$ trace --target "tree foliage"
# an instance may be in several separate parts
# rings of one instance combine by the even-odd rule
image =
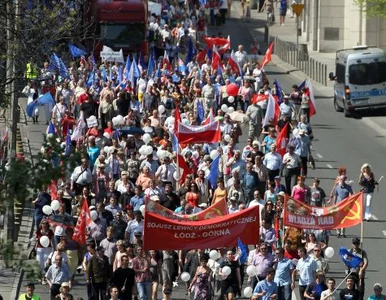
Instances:
[[[364,12],[365,12],[367,17],[379,17],[386,18],[386,0],[355,0],[355,1],[359,7],[362,7]]]
[[[87,14],[86,1],[80,0],[2,0],[0,4],[0,106],[5,106],[9,102],[10,96],[6,91],[8,86],[11,82],[16,82],[15,90],[20,90],[20,82],[24,83],[26,64],[31,61],[37,66],[41,66],[44,61],[46,61],[52,52],[63,53],[68,53],[68,42],[82,42],[84,39],[92,37],[92,24],[83,22],[83,16]],[[15,73],[7,77],[7,59],[16,63]]]

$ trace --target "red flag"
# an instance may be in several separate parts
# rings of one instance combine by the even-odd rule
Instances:
[[[51,182],[49,186],[51,198],[53,200],[57,199],[57,190],[58,192],[57,181],[55,180],[51,180]]]
[[[276,126],[280,115],[280,108],[277,101],[274,98],[270,93],[269,95],[265,117],[263,121],[263,127],[267,126],[269,124]]]
[[[220,65],[221,68],[221,57],[217,50],[216,46],[214,44],[213,48],[212,61],[212,66],[211,64],[212,70],[217,70]]]
[[[224,53],[227,49],[230,49],[230,40],[228,36],[228,39],[216,37],[214,38],[208,37],[204,37],[204,40],[210,50],[211,48],[212,50],[213,46],[221,47],[223,49]],[[224,50],[225,48],[225,51]]]
[[[239,64],[238,64],[233,51],[232,52],[230,56],[228,61],[228,65],[231,67],[232,71],[237,73],[241,75],[242,75],[242,70]]]
[[[174,124],[174,133],[177,133],[178,129],[178,123],[181,122],[181,118],[180,113],[178,108],[177,106],[175,110],[175,114],[174,119],[175,117]]]
[[[197,62],[198,62],[200,66],[205,63],[205,61],[207,53],[207,49],[205,49],[203,50],[199,52],[198,51],[197,58]]]
[[[270,62],[272,58],[271,55],[272,55],[274,42],[272,42],[269,46],[265,54],[265,55],[262,60],[260,68],[263,69],[265,65],[269,63]]]
[[[288,135],[289,123],[287,122],[286,124],[279,133],[276,139],[275,143],[277,148],[276,151],[283,157],[286,152],[287,139]]]
[[[180,184],[182,184],[187,176],[187,175],[192,173],[192,170],[190,169],[182,155],[178,154],[177,156],[178,166],[179,168],[183,169],[183,171],[181,177],[179,181]]]
[[[229,42],[223,45],[218,47],[218,51],[220,55],[223,55],[226,51],[230,49],[230,36],[228,35],[227,39],[228,41]]]
[[[309,97],[310,117],[316,114],[315,98],[314,96],[312,84],[310,80],[307,80],[305,84],[305,85],[307,89],[307,96]]]
[[[79,243],[82,244],[86,244],[86,227],[88,226],[93,222],[91,218],[90,212],[87,201],[88,200],[84,200],[83,203],[81,212],[78,218],[77,223],[74,229],[73,239]]]

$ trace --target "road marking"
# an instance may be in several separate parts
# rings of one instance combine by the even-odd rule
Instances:
[[[372,219],[378,221],[379,219],[374,215],[372,215]]]
[[[323,156],[321,154],[317,153],[316,152],[316,156],[320,159],[323,159]]]
[[[381,231],[383,232],[384,236],[386,236],[386,230]]]
[[[326,164],[327,167],[331,169],[335,168],[330,164]]]

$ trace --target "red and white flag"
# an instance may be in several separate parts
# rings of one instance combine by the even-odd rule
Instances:
[[[204,49],[197,53],[197,57],[196,59],[200,66],[205,63],[205,62],[207,55],[207,49]]]
[[[252,104],[255,104],[263,101],[268,100],[269,96],[265,94],[254,94],[252,100]]]
[[[261,62],[260,68],[263,69],[265,65],[269,63],[271,61],[272,57],[273,48],[274,42],[272,42],[269,46]]]
[[[225,53],[226,51],[230,49],[231,42],[230,41],[230,36],[229,34],[227,38],[228,42],[229,43],[225,43],[224,45],[218,47],[218,51],[221,55]]]
[[[215,121],[214,115],[213,108],[211,108],[207,117],[202,123],[202,125],[206,125],[211,123]]]
[[[191,125],[185,125],[178,121],[178,127],[176,133],[178,140],[180,144],[206,143],[213,143],[221,141],[221,136],[220,123],[217,121],[204,125],[197,126]]]
[[[232,71],[238,73],[241,77],[242,73],[242,69],[238,63],[234,54],[234,51],[232,51],[228,61],[228,65],[231,67]]]
[[[83,136],[83,129],[86,128],[86,124],[84,120],[83,113],[83,111],[81,111],[79,116],[78,121],[77,121],[72,134],[71,136],[71,140],[77,140]]]
[[[310,100],[309,102],[310,112],[310,117],[317,114],[316,113],[315,99],[312,84],[310,80],[308,80],[310,79],[306,80],[305,86],[308,90],[308,96]]]
[[[212,62],[212,66],[211,64],[212,70],[218,70],[219,65],[220,66],[222,70],[223,69],[221,65],[221,58],[220,54],[219,54],[216,46],[214,45],[213,45]]]
[[[162,59],[163,66],[166,64],[168,70],[171,71],[173,70],[172,66],[170,62],[169,56],[166,50],[164,52],[163,61]]]
[[[289,127],[289,123],[287,122],[286,124],[279,133],[276,139],[275,143],[277,148],[276,151],[283,157],[286,152],[286,148],[288,140],[287,138],[288,136]]]
[[[263,127],[267,126],[269,124],[276,126],[279,118],[280,116],[280,108],[277,101],[276,101],[272,95],[273,94],[269,94],[266,113],[262,124]]]
[[[86,233],[86,229],[88,225],[94,224],[91,217],[90,212],[88,205],[87,200],[84,200],[80,214],[78,218],[77,223],[74,229],[73,240],[74,240],[81,244],[86,244],[86,238],[87,240]]]
[[[226,52],[226,50],[230,49],[230,38],[229,35],[227,39],[223,38],[216,37],[214,38],[208,37],[204,37],[204,40],[207,45],[208,48],[212,50],[213,46],[219,47],[219,50],[221,49],[221,52],[219,51],[220,53],[224,53]]]

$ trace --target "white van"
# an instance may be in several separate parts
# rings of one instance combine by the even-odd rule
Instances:
[[[344,112],[346,117],[350,117],[352,113],[356,111],[377,108],[386,107],[386,56],[383,50],[375,47],[365,46],[357,46],[350,49],[337,50],[336,55],[336,74],[330,73],[329,76],[330,80],[335,80],[334,93],[334,107],[337,112]]]

